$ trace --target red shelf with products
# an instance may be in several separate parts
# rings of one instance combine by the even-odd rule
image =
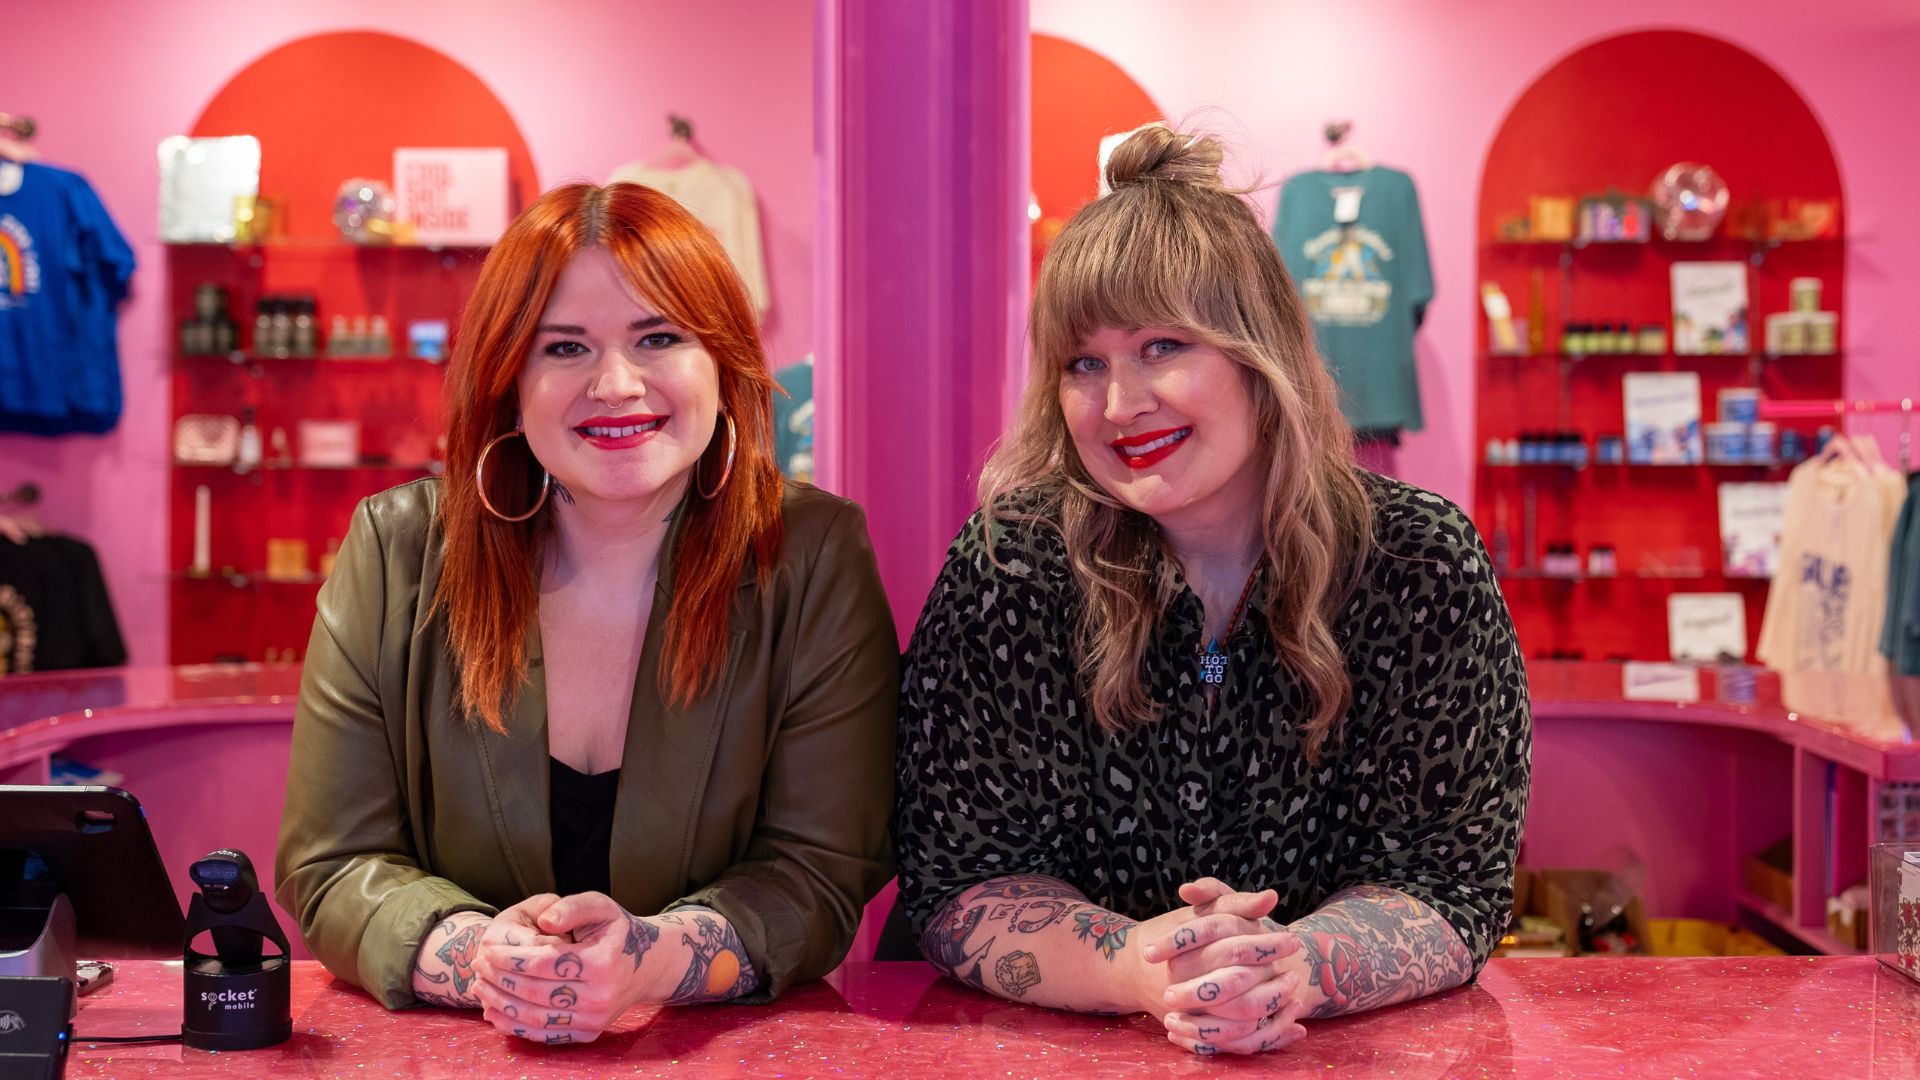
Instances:
[[[1750,659],[1764,612],[1767,581],[1723,573],[1717,494],[1721,483],[1783,481],[1788,465],[1701,463],[1684,467],[1590,463],[1583,468],[1488,462],[1487,446],[1533,433],[1576,433],[1592,458],[1600,436],[1624,436],[1623,378],[1631,372],[1692,372],[1699,376],[1702,424],[1714,423],[1721,389],[1756,388],[1768,399],[1832,399],[1842,396],[1846,322],[1843,238],[1760,242],[1722,232],[1701,242],[1588,243],[1503,237],[1502,222],[1528,214],[1531,196],[1641,195],[1667,166],[1684,161],[1709,163],[1726,182],[1736,202],[1843,199],[1829,140],[1806,104],[1780,75],[1758,58],[1728,43],[1686,31],[1647,31],[1601,40],[1567,56],[1536,80],[1510,110],[1487,155],[1479,200],[1478,281],[1498,284],[1519,319],[1543,314],[1542,356],[1492,354],[1485,318],[1478,311],[1475,518],[1501,570],[1523,649],[1528,655],[1659,660],[1668,657],[1667,597],[1676,592],[1730,592],[1744,597]],[[1673,342],[1671,266],[1682,261],[1738,262],[1746,266],[1750,354],[1701,356],[1654,350],[1563,355],[1561,328],[1567,323],[1604,322],[1659,326]],[[1823,309],[1839,312],[1839,340],[1826,355],[1764,355],[1764,317],[1789,309],[1789,281],[1802,276],[1820,279]],[[1584,565],[1595,545],[1613,548],[1615,575],[1548,576],[1540,571],[1546,549],[1569,544]],[[1810,448],[1820,420],[1786,421]]]
[[[309,638],[325,554],[345,536],[355,504],[368,495],[437,471],[443,425],[443,365],[407,356],[409,323],[438,320],[454,327],[486,255],[485,247],[357,246],[337,233],[329,211],[336,188],[348,178],[390,178],[398,147],[505,147],[515,204],[537,191],[537,177],[523,137],[501,103],[473,73],[425,45],[385,34],[347,31],[300,39],[265,54],[221,89],[191,128],[192,136],[254,135],[262,143],[260,194],[274,202],[273,234],[257,244],[171,244],[166,251],[168,311],[175,328],[194,313],[196,287],[205,282],[224,288],[238,335],[216,355],[187,355],[176,335],[170,368],[173,421],[192,414],[239,418],[252,413],[263,461],[251,469],[177,462],[170,471],[169,573],[171,663],[302,658]],[[312,297],[317,356],[284,358],[254,340],[255,303],[265,296]],[[327,356],[335,315],[349,323],[384,318],[390,341],[361,349],[383,355]],[[301,422],[351,422],[358,429],[335,428],[327,452],[303,455]],[[195,517],[199,488],[207,489],[210,543],[205,567],[195,567]],[[343,84],[355,85],[353,95],[311,93],[312,86]]]

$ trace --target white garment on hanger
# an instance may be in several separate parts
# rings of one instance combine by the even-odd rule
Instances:
[[[1784,673],[1821,673],[1842,678],[1783,682],[1786,706],[1827,719],[1857,724],[1880,722],[1891,711],[1885,684],[1886,661],[1876,649],[1885,609],[1892,534],[1903,491],[1898,474],[1881,463],[1843,458],[1809,461],[1794,469],[1789,481],[1780,564],[1770,587],[1757,655],[1761,662]]]
[[[640,184],[659,191],[674,199],[714,232],[735,267],[745,287],[756,319],[764,318],[770,300],[755,195],[752,185],[741,171],[696,155],[686,165],[675,168],[655,168],[644,162],[634,162],[617,168],[609,178],[608,183],[624,182]]]

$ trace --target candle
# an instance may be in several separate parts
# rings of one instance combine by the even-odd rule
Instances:
[[[205,485],[196,486],[195,500],[193,564],[189,572],[194,576],[205,577],[210,571],[210,488]]]

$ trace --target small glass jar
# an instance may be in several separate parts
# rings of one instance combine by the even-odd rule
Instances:
[[[1638,352],[1643,355],[1654,356],[1666,355],[1667,349],[1667,335],[1665,326],[1655,323],[1641,325],[1637,338]]]

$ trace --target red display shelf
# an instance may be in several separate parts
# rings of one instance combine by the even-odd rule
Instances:
[[[170,564],[181,568],[193,562],[195,490],[210,489],[212,566],[262,567],[269,539],[302,539],[313,560],[343,539],[354,507],[361,498],[434,470],[428,462],[442,429],[443,365],[407,358],[278,358],[243,351],[233,356],[176,357],[171,372],[174,418],[193,413],[241,416],[250,411],[268,454],[274,454],[277,428],[295,453],[302,420],[352,420],[359,424],[362,461],[340,466],[314,466],[275,458],[244,472],[229,466],[176,465],[171,473]],[[395,334],[421,318],[454,322],[477,274],[480,260],[407,260],[368,255],[374,250],[334,242],[295,247],[301,258],[253,258],[251,250],[212,245],[180,245],[167,250],[173,317],[189,316],[196,284],[210,280],[225,287],[245,344],[257,298],[266,295],[314,295],[323,332],[335,312],[384,316]],[[170,577],[172,658],[182,664],[300,654],[311,630],[317,575],[281,581],[246,571],[197,579],[184,573]]]
[[[1530,196],[1643,191],[1675,161],[1706,162],[1720,172],[1736,199],[1843,199],[1837,166],[1823,129],[1791,85],[1760,59],[1730,44],[1681,31],[1645,31],[1598,41],[1560,60],[1521,95],[1492,142],[1483,169],[1479,208],[1479,281],[1499,284],[1517,316],[1542,321],[1549,352],[1533,356],[1492,355],[1477,304],[1476,449],[1530,432],[1576,432],[1592,447],[1599,435],[1625,435],[1622,377],[1636,371],[1692,372],[1700,378],[1702,424],[1716,422],[1718,391],[1740,386],[1777,400],[1842,398],[1843,353],[1770,357],[1762,353],[1713,356],[1594,352],[1562,356],[1558,335],[1567,323],[1659,324],[1672,339],[1670,265],[1686,260],[1739,261],[1747,266],[1749,331],[1758,339],[1767,314],[1788,310],[1790,280],[1812,276],[1823,282],[1822,308],[1840,312],[1841,349],[1847,332],[1844,205],[1835,238],[1776,242],[1721,234],[1702,242],[1592,243],[1499,240],[1497,223],[1528,210]],[[1509,577],[1508,600],[1525,653],[1662,660],[1668,656],[1667,596],[1678,591],[1733,591],[1746,598],[1749,657],[1756,646],[1768,591],[1763,583],[1720,575],[1718,484],[1785,480],[1786,466],[1759,464],[1512,466],[1483,464],[1476,468],[1474,514],[1480,531],[1517,566],[1536,566],[1549,545],[1571,545],[1583,559],[1596,544],[1612,546],[1621,567],[1693,561],[1712,570],[1687,578],[1560,579]],[[1822,420],[1778,422],[1779,431],[1798,430],[1809,450]],[[1706,114],[1670,108],[1674,100],[1713,102]]]

